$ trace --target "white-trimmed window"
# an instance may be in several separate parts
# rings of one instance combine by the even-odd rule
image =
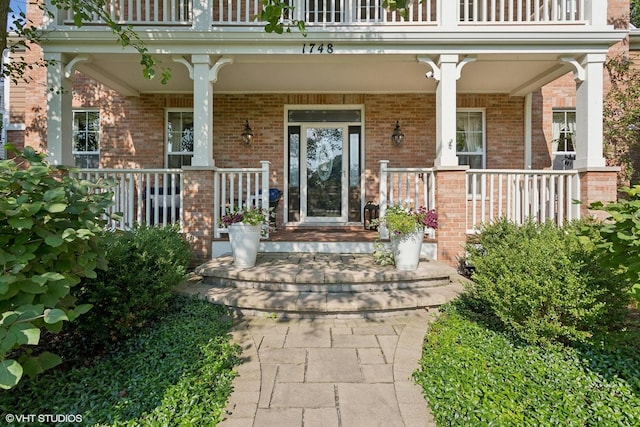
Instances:
[[[180,168],[184,166],[190,166],[192,162],[194,142],[194,129],[193,110],[168,110],[166,114],[166,166],[169,168]]]
[[[76,167],[85,168],[98,168],[100,159],[100,146],[99,142],[100,136],[100,115],[99,111],[93,110],[77,110],[73,112],[73,154]]]
[[[575,140],[576,116],[575,109],[553,109],[552,132],[552,146],[553,168],[557,170],[568,170],[573,168],[573,161],[576,155],[575,148]]]
[[[484,110],[474,109],[458,109],[456,117],[456,146],[459,165],[467,165],[472,169],[485,169],[485,127]]]

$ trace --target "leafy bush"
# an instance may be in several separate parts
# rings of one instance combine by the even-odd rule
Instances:
[[[231,324],[231,318],[227,308],[186,296],[175,296],[170,299],[168,305],[152,328],[141,330],[128,340],[118,343],[107,356],[63,370],[59,369],[49,372],[32,381],[25,381],[17,386],[14,393],[0,393],[0,412],[16,414],[76,414],[82,416],[82,425],[157,426],[202,426],[215,425],[222,419],[235,374],[232,368],[239,363],[240,348],[230,342],[228,331]]]
[[[640,417],[640,367],[639,334],[626,332],[619,337],[624,347],[611,346],[606,340],[596,345],[583,345],[579,348],[560,346],[542,347],[515,343],[508,335],[489,329],[458,302],[442,309],[443,314],[431,327],[425,339],[420,367],[414,374],[414,380],[421,386],[438,425],[459,426],[550,426],[555,425],[578,426],[636,426]]]
[[[191,257],[190,246],[176,226],[160,228],[141,226],[129,231],[107,232],[104,241],[108,268],[98,273],[96,278],[86,280],[73,292],[80,302],[94,305],[93,309],[83,319],[82,323],[77,325],[78,332],[92,336],[99,341],[119,339],[129,336],[135,329],[147,323],[165,310],[174,287],[184,280]]]
[[[615,324],[623,315],[626,302],[624,287],[605,276],[598,269],[597,253],[589,242],[581,242],[577,235],[578,224],[571,224],[559,229],[552,223],[541,224],[529,222],[519,226],[504,219],[482,227],[480,234],[469,240],[467,245],[468,261],[474,268],[469,296],[478,308],[496,316],[507,329],[526,341],[532,343],[549,343],[555,341],[578,341],[587,339],[593,332]]]
[[[48,352],[33,356],[30,346],[38,345],[42,331],[60,332],[64,320],[72,320],[89,309],[89,305],[77,305],[75,299],[70,296],[70,290],[86,277],[96,277],[95,270],[104,264],[101,249],[98,244],[98,235],[106,222],[102,219],[111,203],[112,193],[104,191],[107,187],[70,178],[63,167],[52,167],[44,160],[44,156],[35,152],[32,148],[26,148],[23,153],[15,152],[17,159],[0,161],[0,264],[3,268],[0,280],[0,388],[9,389],[19,382],[24,372],[32,376],[60,363],[60,358]]]
[[[601,264],[611,277],[624,282],[637,302],[640,302],[640,184],[630,188],[621,188],[622,192],[626,193],[628,199],[605,205],[600,202],[590,205],[590,209],[606,211],[609,215],[608,220],[593,225],[594,230],[585,229],[589,236],[597,235],[599,239],[596,243],[598,250],[602,253]]]

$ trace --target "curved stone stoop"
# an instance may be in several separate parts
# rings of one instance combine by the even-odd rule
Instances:
[[[260,253],[255,267],[244,269],[234,268],[231,256],[218,257],[196,268],[199,281],[184,285],[180,291],[199,295],[214,303],[223,304],[248,315],[268,314],[283,317],[351,317],[368,317],[389,314],[395,315],[407,311],[438,306],[453,299],[463,291],[462,277],[452,268],[428,259],[422,259],[417,270],[408,272],[398,271],[392,266],[382,266],[375,264],[370,254],[314,254]]]

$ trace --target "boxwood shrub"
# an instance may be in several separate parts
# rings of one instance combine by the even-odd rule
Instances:
[[[108,268],[98,273],[96,278],[86,280],[74,290],[74,294],[81,303],[93,304],[93,308],[76,325],[77,331],[98,341],[122,339],[129,336],[138,328],[144,325],[162,313],[166,308],[174,287],[184,280],[191,257],[190,246],[176,226],[169,226],[164,228],[140,226],[128,231],[119,231],[109,232],[105,235],[104,242]]]
[[[478,311],[484,311],[498,319],[506,329],[529,343],[539,343],[583,341],[599,330],[616,325],[622,318],[629,300],[625,285],[610,278],[599,270],[599,260],[593,244],[577,236],[578,223],[572,223],[560,228],[552,223],[540,223],[528,222],[521,225],[503,219],[486,225],[467,243],[468,261],[474,268],[468,298]]]

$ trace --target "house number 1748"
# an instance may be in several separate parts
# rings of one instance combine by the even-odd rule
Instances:
[[[305,43],[302,48],[302,53],[305,54],[319,53],[317,54],[325,53],[330,54],[334,53],[334,48],[332,43],[325,44],[323,43],[318,44],[312,43],[307,44]]]

